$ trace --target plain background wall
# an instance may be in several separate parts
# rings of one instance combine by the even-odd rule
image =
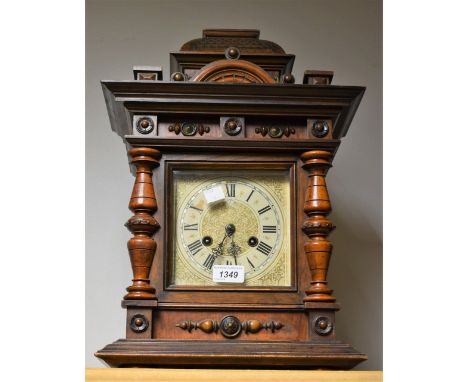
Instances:
[[[333,84],[366,86],[367,90],[348,133],[344,138],[327,178],[331,200],[334,210],[330,216],[337,228],[330,236],[334,246],[329,275],[329,283],[343,309],[337,313],[337,336],[369,356],[369,360],[356,368],[364,370],[382,369],[382,6],[379,0],[262,1],[258,0],[143,1],[87,0],[86,8],[86,368],[103,366],[92,353],[113,341],[125,337],[125,313],[119,304],[132,277],[126,246],[130,234],[123,225],[131,214],[127,207],[133,184],[122,140],[111,130],[99,81],[105,79],[120,80],[133,79],[132,65],[162,65],[165,80],[169,79],[169,52],[178,50],[184,42],[201,36],[203,28],[249,28],[261,30],[260,38],[276,42],[296,57],[293,73],[297,83],[301,83],[304,69],[334,70]]]

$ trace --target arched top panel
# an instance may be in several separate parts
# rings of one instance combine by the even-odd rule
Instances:
[[[264,70],[259,66],[248,61],[240,60],[218,60],[203,67],[197,75],[191,80],[198,82],[208,82],[231,83],[246,83],[271,84],[275,83],[272,77]]]

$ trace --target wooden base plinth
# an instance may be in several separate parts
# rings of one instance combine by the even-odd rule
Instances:
[[[235,368],[320,369],[338,369],[345,370],[350,369],[368,358],[350,346],[339,341],[319,342],[283,342],[229,341],[172,341],[150,340],[128,340],[120,339],[94,354],[112,367],[170,367],[221,368],[226,367]]]

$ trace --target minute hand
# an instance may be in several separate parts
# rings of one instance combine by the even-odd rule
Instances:
[[[225,235],[221,242],[216,247],[212,249],[212,253],[214,256],[216,258],[222,255],[223,255],[224,251],[224,243],[226,239],[228,236],[226,233]]]

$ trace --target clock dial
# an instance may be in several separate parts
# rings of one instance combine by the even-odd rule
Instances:
[[[196,189],[188,200],[179,217],[178,232],[181,238],[182,250],[198,269],[208,277],[212,274],[213,264],[240,265],[244,266],[246,279],[264,269],[277,255],[281,246],[283,221],[279,206],[264,189],[250,181],[233,178],[228,180],[218,179],[209,184]],[[218,189],[224,193],[224,197],[213,203],[208,203],[205,195]]]
[[[213,171],[205,174],[208,179],[202,182],[192,179],[186,174],[176,181],[177,185],[176,199],[177,211],[175,225],[175,284],[184,285],[212,285],[213,265],[237,265],[243,267],[245,276],[244,286],[290,285],[289,222],[289,182],[284,172],[264,173],[260,176],[257,172],[244,172],[243,176],[235,176],[236,172],[222,173]]]

